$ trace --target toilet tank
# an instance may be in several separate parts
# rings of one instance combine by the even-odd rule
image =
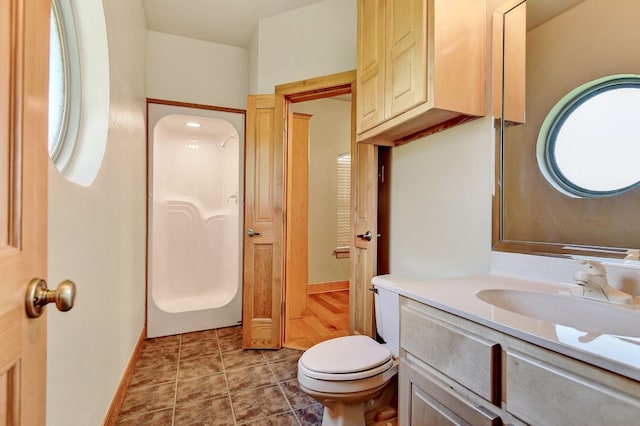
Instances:
[[[381,287],[377,287],[374,296],[374,300],[376,319],[376,329],[379,336],[385,341],[388,348],[396,358],[399,354],[399,295],[396,293]]]

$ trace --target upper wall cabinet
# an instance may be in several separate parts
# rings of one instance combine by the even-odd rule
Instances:
[[[358,0],[357,141],[394,146],[410,141],[484,115],[485,101],[485,2],[480,0]]]

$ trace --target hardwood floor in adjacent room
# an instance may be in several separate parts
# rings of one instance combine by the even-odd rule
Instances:
[[[286,339],[284,346],[291,348],[305,350],[317,343],[333,338],[349,335],[349,290],[342,290],[322,293],[310,294],[308,298],[307,314],[300,318],[292,319],[287,322],[288,327],[285,331]]]

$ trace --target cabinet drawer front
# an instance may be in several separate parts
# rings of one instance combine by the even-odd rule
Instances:
[[[506,379],[507,411],[529,424],[552,425],[584,425],[593,424],[622,425],[637,424],[640,418],[640,400],[635,397],[616,390],[559,367],[552,365],[526,354],[507,349],[506,360]]]
[[[400,365],[400,408],[401,425],[419,426],[424,425],[463,425],[486,426],[497,426],[502,424],[499,416],[482,407],[478,407],[452,391],[442,382],[419,366],[406,359],[402,359]]]
[[[500,381],[498,376],[500,371],[501,351],[500,345],[456,326],[445,323],[423,311],[418,304],[406,303],[401,310],[401,338],[402,346],[405,350],[482,397],[496,405],[500,405]]]

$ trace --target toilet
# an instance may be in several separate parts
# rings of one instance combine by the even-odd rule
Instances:
[[[375,289],[376,328],[378,333],[386,343],[381,344],[367,336],[357,335],[334,338],[315,345],[302,354],[298,362],[298,381],[301,390],[324,405],[323,426],[335,425],[344,426],[364,426],[366,413],[377,408],[380,402],[375,399],[380,397],[390,383],[394,384],[398,369],[399,323],[399,302],[397,293],[379,287]]]

